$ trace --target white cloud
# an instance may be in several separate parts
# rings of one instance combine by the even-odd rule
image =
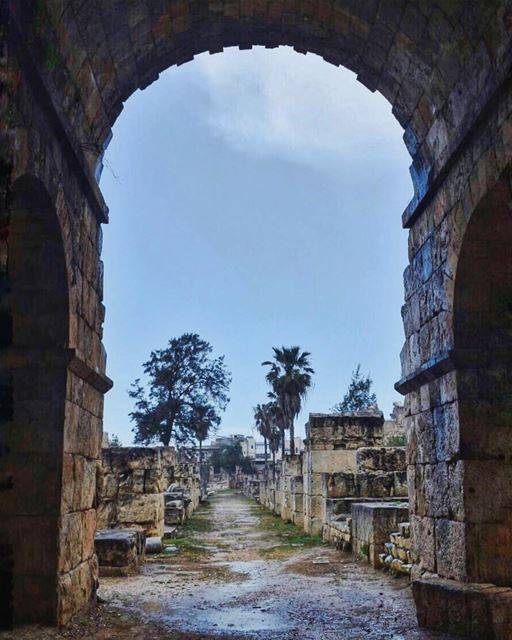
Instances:
[[[343,68],[334,67],[315,55],[303,56],[286,47],[269,51],[262,48],[256,48],[250,51],[226,50],[223,54],[211,56],[204,54],[196,58],[193,78],[206,92],[207,108],[203,110],[202,116],[215,133],[236,150],[256,156],[273,156],[325,169],[364,164],[387,162],[391,158],[410,163],[402,139],[402,129],[392,115],[390,105],[379,93],[373,94],[357,81],[353,73]]]

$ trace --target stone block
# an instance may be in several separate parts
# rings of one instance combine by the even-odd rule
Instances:
[[[357,474],[357,484],[359,488],[358,494],[363,497],[377,497],[375,498],[392,497],[394,494],[394,481],[395,483],[394,473],[390,472],[367,472]]]
[[[58,592],[58,619],[61,625],[67,625],[76,612],[88,606],[94,598],[98,587],[98,564],[95,554],[90,559],[80,564],[71,571],[58,577],[57,594]]]
[[[466,523],[466,539],[467,549],[466,554],[468,579],[481,582],[491,582],[501,586],[508,586],[510,582],[510,568],[512,561],[512,532],[509,519],[502,523]]]
[[[420,565],[421,569],[434,573],[436,572],[436,557],[435,534],[435,522],[434,518],[417,516],[412,514],[410,516],[412,547],[412,554],[413,560],[416,564]]]
[[[304,493],[310,496],[314,495],[318,496],[322,495],[324,488],[324,483],[323,474],[315,472],[316,473],[310,473],[304,476]]]
[[[434,432],[433,420],[431,411],[425,411],[414,416],[414,419],[410,421],[410,428],[408,431],[408,435],[406,447],[406,457],[409,465],[421,463],[421,464],[432,463],[436,463],[436,454]]]
[[[498,588],[491,584],[466,583],[433,577],[413,581],[412,587],[419,625],[440,632],[446,632],[477,640],[503,640],[510,637],[512,614],[512,590],[508,588]]]
[[[309,454],[311,457],[311,470],[313,475],[316,473],[333,473],[342,471],[347,472],[355,472],[357,468],[356,457],[356,450],[347,450],[341,449],[339,450],[312,450]]]
[[[95,542],[95,548],[98,561],[100,567],[114,567],[126,571],[137,569],[139,563],[138,542],[138,537],[136,532],[131,530],[115,529],[111,530],[101,530],[96,533]]]
[[[396,497],[402,497],[407,498],[408,494],[407,471],[396,471],[393,475],[393,488],[392,495]]]
[[[97,516],[98,528],[102,529],[105,528],[111,528],[115,527],[118,523],[117,506],[117,502],[113,501],[103,501],[98,505],[97,512]]]
[[[317,518],[322,518],[323,513],[325,509],[325,500],[320,496],[312,496],[307,499],[309,506],[309,513],[310,517]]]
[[[510,488],[512,484],[512,465],[499,464],[494,460],[464,460],[463,465],[463,482],[464,496],[463,500],[465,516],[469,522],[476,523],[484,522],[489,523],[495,522],[499,523],[503,521],[503,512],[509,510],[512,505],[512,500],[510,494]]]
[[[59,570],[63,573],[70,571],[82,562],[82,539],[83,531],[82,514],[79,512],[65,514],[61,518],[61,522],[59,536]]]
[[[458,580],[463,580],[467,577],[466,562],[467,545],[466,538],[466,526],[464,523],[443,519],[436,519],[435,525],[437,571],[441,576]]]
[[[455,402],[434,408],[433,415],[433,422],[435,438],[435,448],[437,461],[443,461],[448,462],[457,459],[460,454],[460,443],[459,424],[457,407],[457,403]]]
[[[323,481],[323,486],[325,489],[325,496],[328,498],[341,498],[358,495],[358,488],[356,484],[356,477],[354,473],[336,473],[324,474]]]
[[[365,447],[357,450],[356,456],[357,472],[362,473],[369,471],[385,471],[389,472],[400,471],[405,471],[406,467],[405,452],[405,447]]]
[[[148,535],[163,535],[164,517],[164,498],[163,494],[144,494],[140,495],[121,496],[118,501],[117,506],[117,515],[118,521],[121,526],[128,526],[133,524],[137,524],[144,527]]]
[[[291,485],[291,490],[295,495],[304,493],[304,480],[302,475],[297,475],[292,478]]]
[[[390,534],[398,528],[398,524],[408,516],[408,505],[381,502],[377,503],[369,503],[354,503],[352,507],[352,523],[353,547],[356,554],[366,557],[373,567],[380,566],[379,555],[382,551],[384,545],[389,540]]]

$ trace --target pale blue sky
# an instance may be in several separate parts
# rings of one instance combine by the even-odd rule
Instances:
[[[413,193],[408,171],[410,160],[402,140],[402,131],[382,95],[370,93],[349,71],[329,65],[315,55],[304,56],[286,48],[272,50],[256,49],[247,52],[230,49],[213,57],[206,54],[181,67],[168,69],[151,87],[130,97],[114,128],[114,136],[107,151],[101,186],[110,210],[110,223],[104,230],[107,373],[116,383],[105,399],[105,431],[118,434],[125,445],[132,441],[129,414],[134,405],[126,392],[152,349],[164,347],[169,338],[194,331],[212,343],[216,354],[224,354],[233,376],[231,402],[223,418],[222,433],[252,433],[252,406],[265,400],[267,389],[261,362],[271,356],[271,347],[297,344],[312,353],[315,383],[296,426],[301,434],[308,412],[327,412],[343,395],[357,362],[370,372],[381,408],[388,414],[398,396],[392,386],[400,376],[399,353],[404,340],[400,312],[403,296],[402,272],[407,262],[407,233],[400,227],[401,214]]]

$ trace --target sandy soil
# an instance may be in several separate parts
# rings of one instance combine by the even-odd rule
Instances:
[[[310,541],[287,528],[251,501],[232,493],[222,493],[215,497],[209,506],[199,513],[185,539],[181,538],[176,554],[152,558],[138,575],[126,578],[102,578],[99,594],[103,603],[87,614],[80,616],[70,628],[64,631],[29,629],[0,634],[0,640],[56,640],[62,638],[90,638],[94,640],[242,640],[429,640],[434,638],[449,640],[449,636],[422,631],[417,628],[410,588],[407,579],[393,578],[315,541]]]

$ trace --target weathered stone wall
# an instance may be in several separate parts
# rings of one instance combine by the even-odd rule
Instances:
[[[352,549],[356,556],[366,558],[374,568],[381,567],[380,555],[385,543],[389,541],[390,532],[397,531],[399,523],[407,520],[409,513],[407,503],[397,504],[384,502],[380,503],[357,503],[352,506]]]
[[[383,415],[379,412],[362,412],[358,414],[331,415],[327,414],[310,414],[306,429],[306,448],[303,455],[304,525],[306,532],[321,535],[325,516],[325,502],[322,486],[322,474],[342,472],[349,473],[357,473],[357,450],[362,447],[374,446],[382,442]]]
[[[167,481],[170,481],[168,486],[174,482],[183,488],[187,497],[186,512],[187,519],[198,507],[201,499],[201,489],[199,475],[199,465],[195,463],[179,463],[173,466],[167,467],[168,471],[167,476]]]
[[[103,449],[101,469],[98,475],[98,501],[97,524],[98,529],[117,528],[129,528],[135,525],[142,526],[148,536],[163,536],[164,528],[164,492],[168,486],[168,479],[174,475],[177,466],[175,450],[168,448],[119,447]]]
[[[322,506],[322,520],[324,524],[328,523],[333,516],[350,513],[350,505],[356,501],[363,499],[407,498],[408,494],[405,452],[405,448],[397,447],[388,448],[380,447],[365,447],[356,451],[356,473],[344,472],[321,474]]]
[[[406,433],[405,409],[404,405],[398,402],[393,402],[393,410],[390,415],[390,419],[384,421],[383,428],[383,442],[384,446],[397,446],[398,444],[395,440],[400,439],[404,441],[400,444],[405,444]]]
[[[101,253],[101,225],[109,217],[95,181],[95,171],[123,102],[138,88],[146,87],[166,67],[185,62],[203,50],[221,51],[224,46],[290,45],[352,68],[369,88],[378,90],[391,102],[413,160],[411,171],[416,195],[402,217],[409,233],[409,265],[405,272],[404,347],[402,354],[402,379],[396,388],[406,395],[406,425],[409,435],[408,468],[413,548],[419,574],[434,572],[451,580],[509,584],[512,553],[509,537],[511,459],[508,362],[510,325],[507,302],[511,271],[510,172],[512,155],[511,10],[506,0],[465,2],[448,1],[282,3],[272,0],[257,8],[252,2],[89,2],[27,2],[2,2],[0,38],[0,256],[2,339],[0,351],[1,445],[0,562],[4,575],[1,598],[6,624],[31,622],[64,623],[94,596],[97,574],[93,551],[94,503],[78,488],[99,462],[103,395],[109,388],[101,339],[104,314]],[[61,293],[50,314],[28,309],[35,290],[21,288],[9,251],[30,257],[34,234],[17,234],[15,211],[28,194],[56,224],[58,233],[47,234],[61,247],[64,278],[50,278],[45,290]],[[41,335],[37,325],[66,327],[59,335]],[[453,595],[453,582],[440,581],[434,588]],[[498,488],[490,498],[481,478]],[[417,590],[418,604],[429,592],[427,587]]]
[[[276,508],[284,521],[293,521],[295,509],[297,505],[294,490],[302,488],[293,480],[298,476],[302,476],[302,455],[287,455],[281,462],[278,480],[278,486],[276,502]]]

